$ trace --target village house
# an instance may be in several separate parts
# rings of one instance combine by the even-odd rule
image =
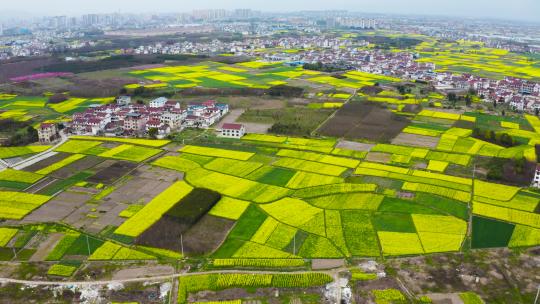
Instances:
[[[532,183],[532,187],[540,188],[540,164],[537,164],[534,176]]]
[[[218,136],[228,138],[240,138],[244,136],[245,134],[245,127],[243,124],[225,123],[218,132]]]
[[[164,97],[160,97],[155,99],[151,101],[150,100],[149,107],[152,108],[159,108],[164,107],[168,100],[168,99]]]
[[[116,104],[119,106],[126,106],[130,104],[131,104],[131,97],[129,96],[119,96],[116,101]]]
[[[41,143],[48,144],[56,140],[59,136],[58,128],[56,124],[52,123],[42,123],[38,128],[38,134],[39,142]]]
[[[159,129],[158,137],[164,137],[174,131],[182,131],[185,127],[202,128],[208,128],[217,122],[229,112],[229,106],[211,101],[189,104],[186,109],[182,109],[180,102],[161,97],[150,101],[149,105],[139,104],[132,104],[129,95],[117,99],[116,103],[112,104],[90,107],[83,112],[73,114],[72,122],[68,126],[68,130],[72,133],[80,135],[96,135],[101,134],[107,136],[138,135],[143,135],[153,128]]]

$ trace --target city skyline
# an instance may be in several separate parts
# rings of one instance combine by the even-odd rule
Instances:
[[[533,0],[516,0],[511,7],[506,2],[500,1],[478,0],[473,2],[462,0],[450,1],[439,1],[417,0],[404,2],[392,0],[381,0],[377,1],[367,0],[358,1],[346,0],[339,0],[330,2],[299,0],[292,3],[280,0],[265,3],[241,0],[226,1],[208,0],[191,3],[173,3],[169,0],[154,0],[150,6],[147,1],[137,0],[130,1],[122,0],[112,2],[103,0],[89,1],[72,6],[72,2],[65,0],[52,0],[43,5],[43,1],[34,0],[4,3],[2,10],[12,16],[29,14],[33,16],[46,15],[79,15],[91,13],[111,13],[115,12],[124,13],[172,13],[189,12],[200,9],[231,9],[244,8],[272,12],[284,12],[306,10],[347,10],[357,12],[389,14],[438,15],[461,17],[473,17],[528,21],[538,21],[537,13],[540,9],[540,2]]]

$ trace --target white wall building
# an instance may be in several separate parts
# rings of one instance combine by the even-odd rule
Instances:
[[[534,177],[532,182],[532,186],[538,188],[540,188],[540,164],[537,164]]]
[[[151,101],[150,100],[149,107],[154,108],[160,108],[164,106],[167,103],[168,99],[164,97],[160,97],[155,99]]]
[[[245,134],[245,127],[243,124],[225,123],[220,130],[219,134],[217,134],[221,137],[232,138],[240,138],[244,136]]]

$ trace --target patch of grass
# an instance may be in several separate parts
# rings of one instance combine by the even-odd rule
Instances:
[[[27,183],[12,181],[0,181],[0,188],[4,188],[14,190],[23,190],[32,185],[28,183]]]
[[[219,248],[212,256],[215,258],[227,258],[232,257],[237,250],[243,246],[245,242],[241,240],[236,239],[228,238]]]
[[[373,218],[373,222],[374,226],[377,231],[407,232],[412,233],[416,233],[416,229],[411,217],[410,214],[392,213],[376,213]]]
[[[290,179],[295,175],[295,171],[283,168],[267,167],[263,167],[252,173],[259,175],[256,181],[267,184],[278,186],[286,186]]]
[[[472,222],[472,248],[483,248],[506,247],[510,240],[515,227],[515,225],[481,217],[474,216]]]
[[[420,214],[441,214],[441,212],[417,203],[413,201],[405,200],[397,198],[385,197],[382,202],[378,209],[379,212],[394,212],[399,213]]]
[[[334,110],[330,109],[315,109],[295,107],[287,107],[289,108],[277,109],[266,109],[262,110],[254,109],[248,110],[241,115],[238,121],[244,122],[267,123],[273,123],[274,125],[270,128],[270,132],[275,134],[298,135],[308,135],[318,127]],[[309,117],[309,119],[304,118]]]
[[[86,235],[81,235],[66,251],[63,255],[87,255],[91,254],[98,248],[103,244],[103,241],[90,237],[88,239]]]
[[[419,203],[436,209],[465,220],[468,220],[468,208],[466,204],[450,199],[437,196],[425,193],[416,193],[415,201]]]
[[[266,214],[262,212],[259,208],[253,205],[250,205],[236,224],[232,230],[229,234],[229,238],[235,238],[245,240],[250,240],[251,238],[266,219],[267,218]]]

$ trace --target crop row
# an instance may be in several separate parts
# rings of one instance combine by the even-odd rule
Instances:
[[[248,267],[265,268],[288,267],[297,267],[304,266],[305,264],[304,260],[300,259],[215,259],[212,264],[217,267]]]
[[[238,287],[239,288],[251,287],[258,288],[268,287],[283,288],[321,286],[333,281],[331,276],[321,273],[303,273],[301,274],[220,274],[196,275],[180,277],[179,282],[178,303],[187,303],[188,294],[206,290],[211,290],[215,291]]]
[[[50,196],[31,194],[19,192],[0,191],[0,218],[5,219],[21,219],[29,213],[40,206],[47,202],[51,198]]]
[[[109,141],[137,145],[153,147],[161,147],[171,142],[168,140],[162,140],[142,139],[124,138],[112,137],[108,137],[86,136],[72,136],[71,139],[89,140],[102,141]]]
[[[47,175],[66,166],[79,160],[85,157],[85,155],[79,154],[75,154],[70,156],[51,165],[37,171],[36,173],[39,174],[43,175]]]

